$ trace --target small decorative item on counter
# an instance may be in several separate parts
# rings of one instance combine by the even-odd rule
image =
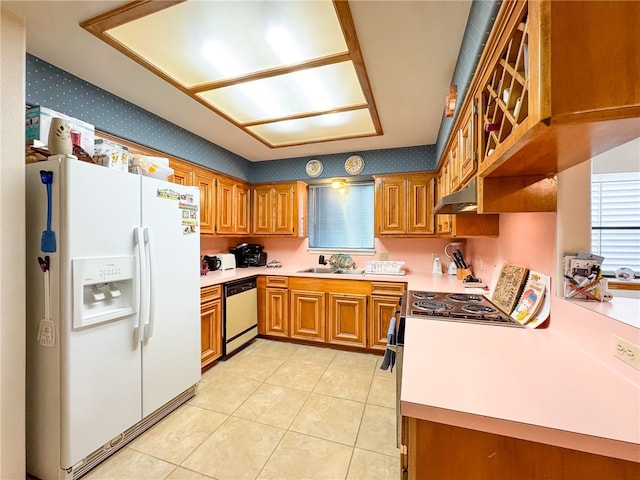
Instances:
[[[344,254],[334,254],[329,258],[329,263],[332,268],[336,268],[347,269],[355,268],[355,263],[352,258],[348,255]]]
[[[436,275],[440,275],[444,272],[442,272],[442,267],[439,255],[435,252],[433,255],[433,260],[432,273]]]
[[[564,257],[565,297],[568,298],[583,299],[601,301],[609,301],[613,298],[612,294],[608,291],[608,281],[602,277],[601,267],[604,257],[587,252],[579,252],[576,254],[565,254]]]
[[[634,279],[634,272],[631,268],[622,267],[615,270],[615,278],[619,280],[625,281],[629,281],[633,279]]]
[[[281,268],[282,266],[281,262],[276,260],[270,260],[266,265],[267,268]]]

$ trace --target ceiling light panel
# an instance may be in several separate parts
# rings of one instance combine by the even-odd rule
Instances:
[[[226,87],[199,93],[197,95],[239,123],[253,123],[267,119],[295,116],[309,112],[318,112],[356,106],[366,106],[366,101],[361,89],[355,69],[351,61],[340,63],[237,84]]]
[[[348,2],[341,0],[284,0],[238,1],[166,0],[162,1],[134,1],[82,22],[81,26],[266,145],[270,148],[382,134],[382,128],[365,68]]]
[[[305,118],[277,122],[249,127],[246,129],[275,147],[295,145],[304,143],[325,141],[358,137],[371,136],[377,133],[368,110],[362,109],[348,112],[341,112]]]
[[[332,1],[187,1],[110,29],[106,33],[187,88],[201,84],[240,76],[277,67],[346,52],[347,48]]]

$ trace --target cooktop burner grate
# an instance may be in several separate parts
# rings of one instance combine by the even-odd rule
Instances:
[[[483,314],[495,314],[498,312],[497,309],[492,307],[488,305],[476,304],[468,304],[461,307],[465,312]]]
[[[457,302],[483,302],[484,300],[483,296],[471,294],[454,293],[446,295],[447,299]]]
[[[426,300],[432,300],[438,298],[438,294],[432,292],[428,292],[416,291],[417,292],[413,292],[413,297],[416,298]]]
[[[422,301],[418,301],[413,303],[413,307],[420,310],[427,311],[443,311],[452,310],[453,308],[452,306],[446,303],[442,302],[428,301],[424,300]]]

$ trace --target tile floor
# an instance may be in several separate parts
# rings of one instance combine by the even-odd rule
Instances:
[[[158,424],[86,475],[85,480],[111,479],[224,480],[246,479],[309,480],[315,479],[340,480],[399,479],[399,453],[395,440],[395,375],[379,369],[382,356],[258,339],[229,360],[220,362],[203,374],[198,394]]]

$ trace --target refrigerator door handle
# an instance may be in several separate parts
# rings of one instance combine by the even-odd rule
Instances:
[[[146,246],[147,277],[148,301],[147,319],[145,323],[144,338],[149,338],[153,336],[154,325],[155,321],[155,286],[156,282],[154,280],[155,268],[155,258],[153,238],[152,232],[149,227],[144,227],[144,239]]]
[[[134,232],[134,241],[137,247],[138,267],[138,284],[140,293],[138,296],[139,303],[138,307],[138,322],[134,330],[134,345],[139,344],[142,340],[144,321],[147,313],[147,298],[146,277],[147,273],[144,243],[144,235],[141,227],[135,227]]]

